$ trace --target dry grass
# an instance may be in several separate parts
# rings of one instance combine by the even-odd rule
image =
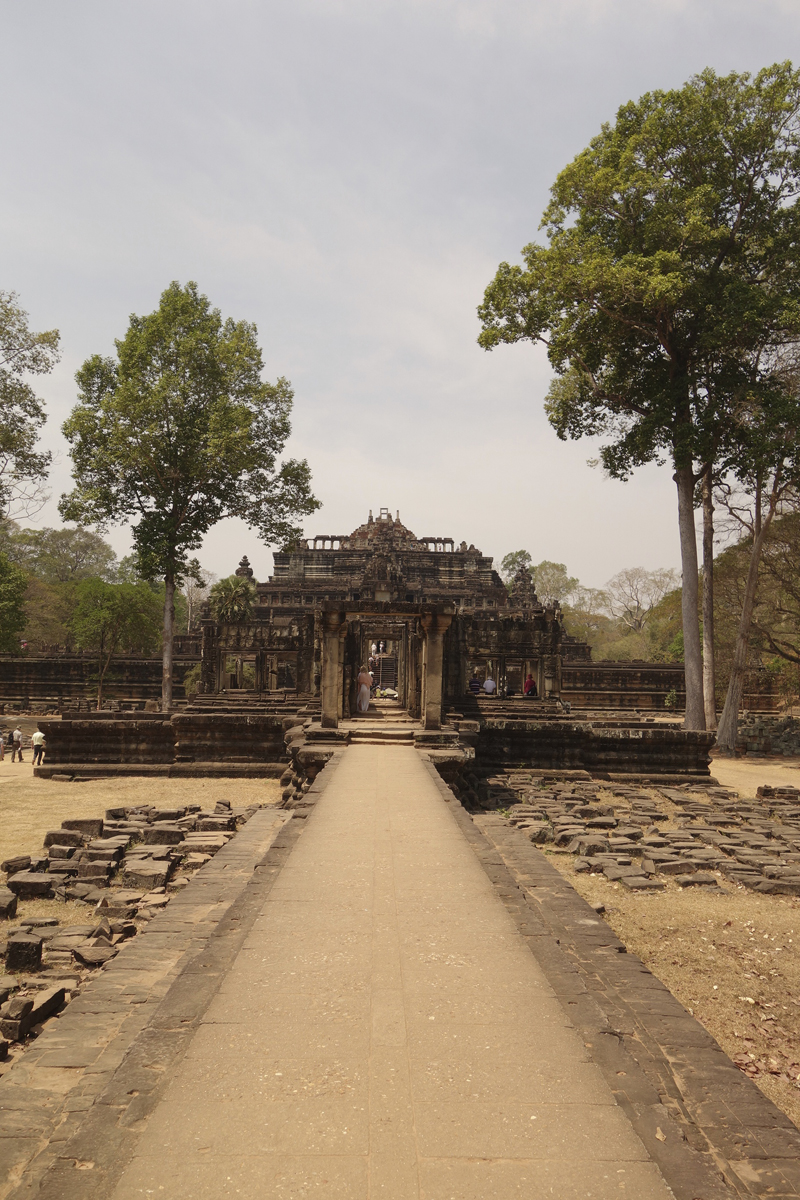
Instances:
[[[720,878],[721,893],[700,888],[683,889],[665,877],[666,891],[654,893],[631,892],[599,875],[576,875],[573,855],[550,850],[547,857],[589,902],[605,904],[607,921],[629,950],[637,955],[703,1025],[778,1107],[800,1127],[800,950],[800,898],[760,895]],[[722,785],[735,788],[743,798],[753,798],[760,783],[800,785],[800,771],[782,761],[717,759],[711,769]]]
[[[147,804],[165,808],[198,802],[204,809],[212,809],[219,798],[229,800],[233,806],[276,804],[282,791],[277,780],[240,779],[149,779],[144,777],[112,778],[81,782],[54,781],[34,778],[29,752],[23,764],[12,764],[8,756],[0,764],[0,862],[14,855],[40,853],[45,833],[60,826],[64,819],[74,817],[102,817],[108,807]],[[17,918],[57,916],[62,924],[81,924],[87,921],[87,906],[73,902],[56,904],[52,901],[30,901],[19,902]]]

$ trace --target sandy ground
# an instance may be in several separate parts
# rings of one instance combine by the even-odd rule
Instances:
[[[212,809],[218,799],[228,799],[234,807],[252,804],[274,804],[281,798],[278,780],[212,780],[125,778],[112,778],[73,783],[34,778],[32,771],[31,754],[27,752],[23,764],[12,763],[8,755],[0,764],[0,862],[14,855],[40,853],[45,832],[59,827],[65,818],[103,816],[107,807],[146,804],[166,808],[197,802],[205,809]],[[62,924],[86,923],[87,906],[71,902],[54,906],[54,901],[25,901],[18,905],[17,918],[58,915]]]
[[[599,875],[575,874],[575,856],[551,850],[547,856],[589,902],[605,904],[605,918],[630,951],[637,954],[717,1040],[724,1050],[799,1127],[800,1115],[800,898],[759,895],[720,878],[720,892],[697,888],[682,889],[666,878],[666,892],[633,893]],[[711,772],[722,784],[736,789],[742,798],[753,798],[759,784],[800,786],[800,760],[734,759],[715,759]]]

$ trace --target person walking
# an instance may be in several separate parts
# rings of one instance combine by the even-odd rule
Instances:
[[[23,762],[23,748],[22,741],[23,735],[18,725],[11,735],[12,762],[17,761],[17,755],[19,762]]]
[[[45,734],[38,729],[32,736],[31,740],[32,744],[33,760],[32,766],[41,765],[43,754],[45,747]]]
[[[359,713],[366,714],[369,708],[372,679],[370,675],[367,671],[366,666],[362,665],[356,682],[358,687],[357,700],[357,709]]]

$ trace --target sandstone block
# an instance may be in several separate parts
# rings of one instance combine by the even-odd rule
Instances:
[[[21,899],[44,898],[52,898],[53,877],[43,873],[27,871],[22,871],[11,876],[8,880],[7,887]]]
[[[11,919],[16,915],[17,905],[17,896],[8,887],[0,887],[0,918],[5,919]]]
[[[48,849],[48,855],[50,860],[59,859],[70,859],[75,853],[75,846],[51,844]]]
[[[88,835],[94,838],[101,837],[103,833],[104,821],[100,818],[70,818],[62,821],[62,829],[66,830],[75,831]]]
[[[168,881],[171,864],[167,862],[149,860],[140,860],[136,863],[127,865],[123,875],[123,884],[132,888],[140,887],[148,892],[156,887],[164,887]]]
[[[624,886],[630,890],[665,890],[665,884],[654,879],[647,878],[643,876],[630,875],[622,878],[620,881]]]
[[[717,884],[718,881],[714,875],[708,872],[697,871],[693,874],[684,874],[676,876],[676,881],[681,887],[711,885]]]
[[[104,945],[86,945],[81,947],[77,947],[72,951],[75,960],[88,967],[99,967],[103,965],[116,955],[117,951],[115,947]]]
[[[157,824],[144,831],[143,840],[144,845],[177,845],[184,840],[185,832],[174,825]]]
[[[53,845],[78,847],[83,845],[84,839],[82,834],[78,831],[63,829],[48,831],[45,836],[43,845],[46,849]]]
[[[8,874],[12,874],[26,870],[30,867],[31,859],[29,855],[23,855],[8,859],[0,863],[0,870]]]
[[[6,971],[10,973],[18,973],[24,971],[38,970],[41,966],[43,938],[34,934],[22,933],[12,935],[7,941],[6,962]]]

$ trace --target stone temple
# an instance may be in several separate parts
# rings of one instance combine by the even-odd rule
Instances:
[[[193,776],[283,774],[288,756],[297,769],[295,783],[311,780],[339,744],[376,736],[374,722],[381,722],[381,738],[426,747],[443,773],[470,771],[478,781],[508,767],[589,771],[595,775],[707,776],[712,735],[684,732],[677,722],[663,721],[664,697],[683,675],[680,664],[592,664],[590,648],[566,634],[559,606],[539,603],[529,571],[521,570],[507,590],[489,558],[472,545],[445,537],[416,535],[385,508],[347,535],[320,535],[274,554],[274,575],[266,582],[256,582],[246,557],[236,573],[255,583],[255,602],[247,620],[219,621],[206,610],[201,621],[201,676],[198,694],[172,713],[129,711],[64,714],[64,720],[41,724],[48,738],[48,760],[36,773],[51,774],[68,768],[82,776],[128,770]],[[379,692],[366,715],[356,712],[357,677],[362,664],[369,665]],[[470,682],[492,678],[494,694],[472,692]],[[528,674],[536,682],[536,699],[522,695]]]
[[[288,688],[322,698],[322,724],[330,727],[355,713],[356,678],[361,664],[368,664],[374,645],[375,682],[396,691],[399,704],[429,729],[441,726],[443,702],[465,695],[471,676],[494,678],[498,696],[522,696],[524,679],[532,673],[540,697],[557,702],[561,692],[562,617],[558,607],[545,607],[538,601],[529,571],[520,571],[509,594],[489,558],[472,545],[445,537],[417,536],[384,508],[347,536],[318,536],[274,556],[274,576],[257,586],[257,600],[252,619],[244,625],[217,625],[209,616],[203,621],[202,692],[218,693],[247,678],[256,693]],[[246,558],[237,573],[253,577]]]

